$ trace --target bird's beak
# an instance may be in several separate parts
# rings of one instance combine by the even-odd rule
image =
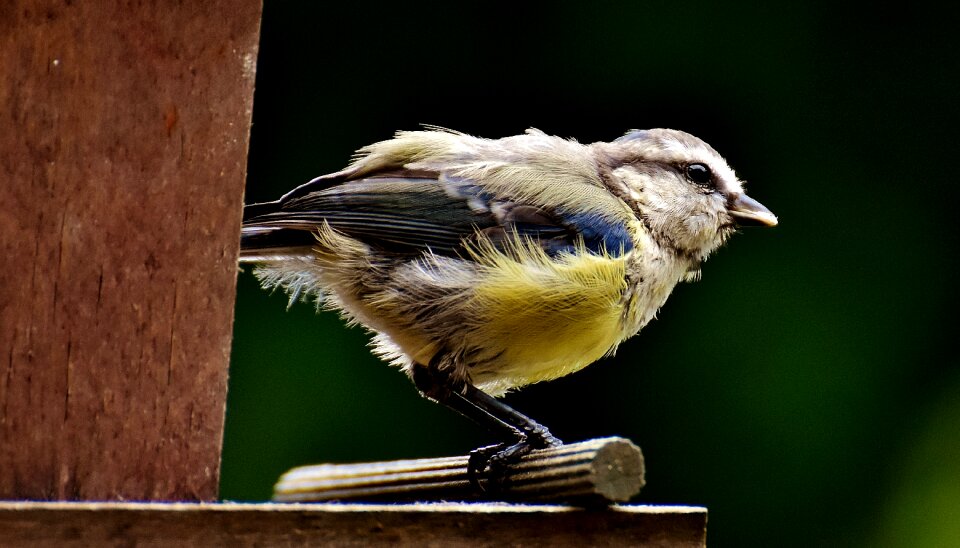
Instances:
[[[772,212],[760,203],[745,194],[739,194],[728,203],[728,211],[738,225],[745,226],[761,226],[772,227],[778,225],[778,219]]]

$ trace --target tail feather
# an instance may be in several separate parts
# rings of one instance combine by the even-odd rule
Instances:
[[[276,201],[248,204],[244,206],[243,213],[243,223],[246,225],[255,218],[263,215],[278,212],[281,208],[281,200]]]
[[[312,233],[302,230],[275,228],[266,228],[255,226],[242,228],[241,236],[240,257],[240,262],[270,262],[295,257],[309,256],[312,247],[316,242]]]
[[[281,201],[268,202],[246,205],[243,212],[243,225],[241,233],[240,262],[246,263],[279,261],[297,257],[304,257],[309,255],[312,247],[315,243],[315,239],[311,231],[258,224],[257,219],[266,215],[277,212],[280,208]]]

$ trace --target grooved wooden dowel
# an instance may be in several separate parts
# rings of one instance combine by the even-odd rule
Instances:
[[[601,503],[626,501],[638,493],[644,484],[644,465],[641,450],[628,439],[611,437],[570,444],[559,447],[534,451],[509,468],[503,488],[495,494],[486,496],[472,488],[467,473],[468,456],[351,464],[322,464],[295,468],[282,475],[275,487],[274,500],[284,502],[330,501],[335,500],[368,501],[402,501],[507,499],[517,501]]]

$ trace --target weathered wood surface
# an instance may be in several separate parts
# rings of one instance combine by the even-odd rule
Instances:
[[[129,500],[142,499],[210,500],[216,498],[235,287],[236,262],[260,16],[260,0],[55,2],[17,0],[0,2],[0,228],[0,498]]]
[[[0,503],[0,546],[54,546],[63,547],[152,545],[175,546],[292,546],[315,545],[350,546],[460,546],[493,547],[508,546],[705,547],[706,508],[667,506],[617,506],[600,510],[585,510],[571,507],[494,504],[345,505],[330,504],[144,504],[48,503]]]
[[[644,484],[644,464],[641,449],[628,440],[614,437],[596,439],[532,452],[508,469],[503,482],[497,489],[480,492],[471,484],[467,468],[469,458],[465,456],[351,464],[328,464],[304,466],[290,470],[282,476],[275,487],[274,500],[288,502],[329,501],[373,501],[398,502],[438,500],[506,500],[528,502],[564,502],[591,505],[625,502],[637,495]]]

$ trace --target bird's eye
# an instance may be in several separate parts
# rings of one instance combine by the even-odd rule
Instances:
[[[706,186],[711,184],[713,177],[711,170],[705,164],[699,163],[693,163],[686,166],[686,175],[691,181],[699,185]]]

